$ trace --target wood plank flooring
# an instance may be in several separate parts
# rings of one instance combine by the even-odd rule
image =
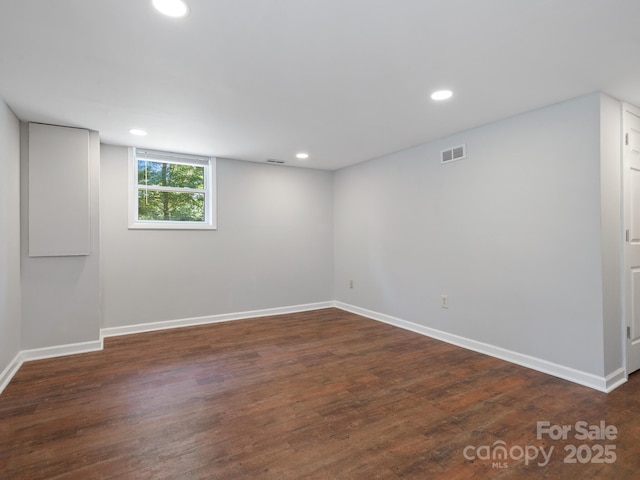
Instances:
[[[629,382],[609,395],[333,308],[310,312],[132,335],[105,339],[105,351],[25,363],[0,398],[0,478],[5,479],[427,479],[640,479],[640,378],[631,377]],[[581,420],[592,426],[603,421],[619,430],[615,440],[576,440],[575,424]],[[536,437],[538,420],[573,427],[566,440]],[[547,465],[539,466],[544,457],[528,460],[520,455],[526,449],[554,449]],[[500,444],[508,450],[504,459],[485,459]],[[563,463],[575,446],[577,463]],[[612,450],[616,458],[614,463],[592,463],[611,457]]]

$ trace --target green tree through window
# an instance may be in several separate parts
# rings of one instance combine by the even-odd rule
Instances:
[[[136,174],[136,209],[135,222],[149,222],[148,228],[152,228],[151,222],[163,223],[155,228],[161,228],[168,223],[185,225],[202,224],[211,225],[211,167],[211,159],[204,157],[187,156],[147,150],[136,149],[134,157]]]

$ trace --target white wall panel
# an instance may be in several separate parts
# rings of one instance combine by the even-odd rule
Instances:
[[[90,255],[89,144],[89,130],[30,123],[29,128],[29,255],[33,257],[44,256]]]

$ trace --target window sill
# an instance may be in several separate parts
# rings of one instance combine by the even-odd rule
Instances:
[[[216,226],[211,224],[201,223],[179,222],[134,222],[129,224],[128,229],[133,230],[139,229],[142,230],[217,230]]]

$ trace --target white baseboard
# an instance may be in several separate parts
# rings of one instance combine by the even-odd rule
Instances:
[[[173,320],[154,322],[116,327],[103,328],[101,331],[103,338],[107,337],[141,333],[183,327],[202,325],[245,319],[292,313],[296,313],[334,307],[336,302],[329,301],[295,306],[273,308],[235,313],[224,314]]]
[[[628,376],[624,368],[621,368],[608,375],[605,379],[605,391],[608,393],[614,390],[614,389],[627,382]]]
[[[46,347],[37,349],[23,350],[18,353],[12,361],[5,369],[0,376],[0,393],[2,393],[24,362],[57,357],[75,354],[84,353],[102,350],[103,346],[102,338],[98,340],[60,346]]]
[[[69,355],[99,351],[103,349],[103,342],[101,337],[99,340],[85,342],[58,346],[47,347],[36,349],[24,350],[20,352],[21,362],[59,357]]]
[[[622,368],[604,377],[599,376],[505,349],[459,336],[362,308],[336,301],[329,301],[295,306],[274,308],[243,312],[173,320],[101,329],[101,336],[99,340],[67,345],[20,351],[0,375],[0,394],[4,390],[24,362],[28,361],[102,350],[104,337],[116,336],[215,323],[316,310],[334,307],[452,344],[548,374],[607,393],[613,390],[627,381],[626,372]]]
[[[114,327],[101,329],[99,340],[67,345],[49,347],[20,351],[0,375],[0,395],[25,361],[36,360],[103,350],[103,338],[108,337],[190,326],[277,315],[302,312],[334,307],[336,302],[328,301],[316,303],[243,312],[157,322],[119,327]]]
[[[446,332],[428,327],[362,308],[336,301],[335,306],[340,309],[411,331],[458,346],[529,368],[607,393],[626,382],[627,378],[623,368],[607,376],[603,377],[527,355]]]
[[[17,372],[22,365],[21,353],[19,351],[14,358],[9,364],[3,371],[0,375],[0,394],[1,394]]]

